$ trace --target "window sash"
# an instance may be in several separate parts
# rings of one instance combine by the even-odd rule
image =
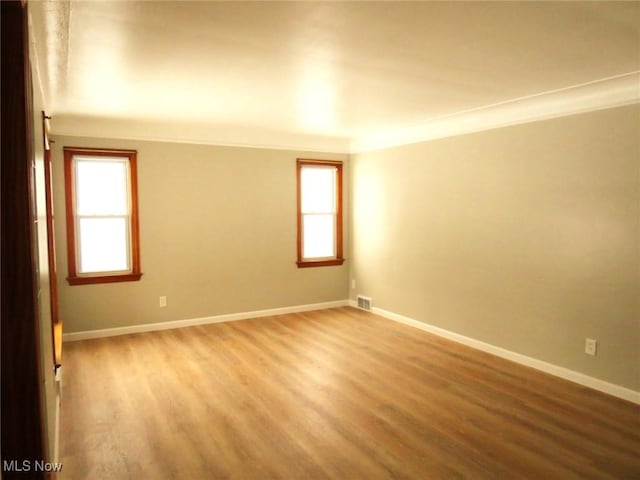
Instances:
[[[311,166],[303,165],[301,168],[301,210],[303,214],[311,214],[315,213],[320,214],[335,214],[337,211],[337,191],[336,187],[337,173],[337,168],[331,165],[327,166],[309,165]],[[307,199],[305,203],[305,187],[310,187],[305,184],[305,172],[311,172],[315,171],[328,172],[331,174],[329,187],[330,189],[326,196],[330,198],[331,207],[326,209],[318,208],[312,209],[305,205],[307,203],[315,203],[311,200]],[[316,204],[325,202],[315,200]],[[312,185],[310,189],[314,189]]]
[[[76,215],[76,255],[77,275],[82,277],[100,275],[108,275],[129,274],[133,273],[131,247],[131,215]],[[82,259],[83,247],[81,223],[82,219],[92,219],[96,220],[107,219],[124,219],[125,234],[124,251],[126,269],[109,269],[101,270],[85,269],[85,265]]]
[[[112,214],[114,215],[131,214],[131,200],[132,194],[131,185],[130,164],[129,159],[121,157],[94,157],[87,155],[73,155],[74,180],[74,213],[81,215],[89,215]],[[86,212],[81,209],[80,200],[80,192],[85,189],[81,189],[81,180],[78,171],[83,163],[88,164],[101,164],[105,165],[114,164],[122,167],[124,175],[124,189],[120,193],[124,196],[113,200],[121,204],[121,208],[112,208],[110,211],[102,206],[102,213]]]
[[[302,259],[314,261],[323,260],[336,259],[337,255],[337,216],[334,212],[324,213],[317,213],[303,213],[302,229],[303,245]],[[309,242],[306,235],[307,225],[306,219],[310,217],[325,217],[327,216],[331,216],[331,224],[332,228],[331,235],[331,251],[330,255],[311,255],[307,254],[309,249],[313,249],[313,247],[307,248]]]

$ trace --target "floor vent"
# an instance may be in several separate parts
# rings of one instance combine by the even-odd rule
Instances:
[[[357,307],[364,310],[370,311],[372,307],[371,304],[372,303],[371,298],[358,295],[357,298]]]

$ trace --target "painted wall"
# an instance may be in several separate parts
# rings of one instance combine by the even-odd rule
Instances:
[[[46,108],[40,85],[39,71],[33,67],[35,60],[35,40],[30,30],[29,56],[31,65],[33,110],[32,114],[32,125],[34,168],[35,212],[37,219],[35,230],[37,245],[38,316],[39,328],[40,358],[42,373],[42,408],[45,424],[45,446],[48,461],[54,462],[58,460],[58,424],[60,400],[58,385],[55,379],[55,362],[53,348],[53,340],[49,262],[47,239],[47,231],[45,181],[44,154],[44,136],[42,120],[42,111]]]
[[[640,106],[631,106],[504,128],[352,156],[352,277],[357,280],[357,289],[350,292],[371,296],[374,306],[635,390],[640,390]],[[595,358],[584,354],[585,337],[598,339],[598,352]]]
[[[125,140],[54,136],[53,156],[57,253],[60,311],[65,333],[202,317],[339,300],[347,298],[349,261],[341,266],[297,269],[296,262],[296,157],[347,160],[347,155]],[[142,278],[139,282],[70,286],[65,279],[67,275],[63,161],[62,150],[64,146],[134,149],[138,151],[138,181]],[[345,211],[349,212],[349,165],[345,163]],[[349,251],[348,214],[345,219],[345,251]],[[158,303],[160,295],[167,296],[168,306],[160,309]],[[55,132],[55,118],[51,124]]]

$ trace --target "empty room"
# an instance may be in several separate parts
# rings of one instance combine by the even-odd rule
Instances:
[[[121,479],[640,479],[640,2],[289,2],[59,1],[2,1],[2,478]]]

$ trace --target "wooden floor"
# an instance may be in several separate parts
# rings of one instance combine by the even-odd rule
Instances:
[[[61,439],[62,479],[333,479],[564,479],[640,479],[640,407],[353,308],[341,308],[65,344]]]

